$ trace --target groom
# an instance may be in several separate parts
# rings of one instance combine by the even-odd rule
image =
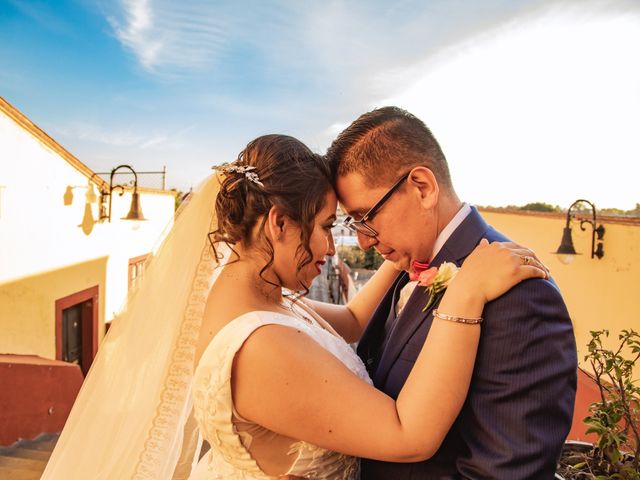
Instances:
[[[476,209],[459,200],[452,185],[447,163],[438,143],[424,123],[406,111],[395,107],[384,107],[362,115],[337,137],[327,152],[335,177],[335,184],[340,202],[350,216],[346,225],[356,232],[362,249],[373,248],[403,271],[380,303],[359,344],[358,351],[378,389],[397,399],[433,322],[432,312],[440,299],[423,312],[427,298],[424,287],[415,288],[404,305],[397,305],[401,290],[409,281],[408,273],[426,262],[436,267],[445,262],[453,262],[459,266],[483,237],[492,241],[506,241],[506,237],[487,225]],[[557,286],[550,280],[532,279],[521,283],[485,307],[481,338],[473,377],[467,399],[459,416],[435,456],[420,463],[391,463],[362,459],[362,480],[416,479],[552,479],[563,442],[570,428],[575,397],[577,358],[571,321]],[[417,211],[408,211],[407,206],[417,199],[420,206]]]

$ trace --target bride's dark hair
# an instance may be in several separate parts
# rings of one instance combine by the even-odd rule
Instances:
[[[330,169],[323,156],[314,153],[304,144],[291,136],[271,134],[259,137],[249,143],[233,164],[241,166],[253,166],[260,182],[252,181],[243,173],[234,172],[226,173],[216,200],[217,229],[210,233],[211,243],[226,242],[230,247],[239,242],[250,247],[253,242],[252,233],[259,220],[258,238],[260,245],[267,253],[269,259],[259,274],[264,280],[263,273],[273,264],[274,252],[272,243],[263,232],[268,213],[272,206],[279,206],[281,212],[301,227],[301,244],[297,253],[300,257],[297,267],[298,272],[313,259],[309,244],[316,214],[323,208],[326,194],[332,187]]]

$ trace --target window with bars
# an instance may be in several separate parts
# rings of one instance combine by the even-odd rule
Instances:
[[[144,274],[145,267],[146,261],[149,257],[149,253],[144,255],[140,256],[129,259],[128,274],[128,286],[129,290],[130,290],[136,287]]]

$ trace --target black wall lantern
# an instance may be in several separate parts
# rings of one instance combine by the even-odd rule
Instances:
[[[101,203],[100,220],[102,221],[106,220],[111,221],[112,194],[113,190],[120,189],[120,196],[123,196],[125,190],[124,185],[113,185],[113,179],[114,175],[119,169],[124,168],[129,169],[134,176],[134,187],[130,209],[126,217],[121,218],[124,220],[146,220],[143,215],[140,204],[139,195],[137,191],[137,175],[133,168],[128,165],[119,165],[119,166],[111,170],[110,175],[108,191],[104,190],[101,193]],[[105,211],[106,196],[108,199],[108,209]]]
[[[606,229],[602,225],[596,226],[596,209],[594,204],[587,200],[579,199],[574,202],[569,208],[567,212],[566,226],[564,228],[561,243],[556,252],[561,262],[565,264],[570,264],[573,260],[575,255],[578,255],[574,247],[572,237],[570,223],[575,214],[572,214],[572,210],[580,204],[587,204],[591,207],[592,213],[592,219],[586,218],[580,219],[580,229],[586,231],[585,223],[591,225],[592,231],[591,258],[597,257],[600,260],[604,255],[602,240]],[[597,246],[596,243],[596,236],[597,238]]]

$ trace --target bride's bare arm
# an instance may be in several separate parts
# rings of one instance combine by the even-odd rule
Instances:
[[[385,261],[377,271],[346,305],[336,305],[304,298],[303,302],[310,307],[332,326],[349,344],[358,341],[377,306],[390,286],[400,273],[390,261]]]
[[[435,319],[427,339],[414,367],[396,401],[358,378],[335,357],[302,332],[288,327],[272,325],[260,328],[249,338],[238,354],[232,375],[234,403],[240,415],[281,434],[307,441],[325,448],[356,456],[399,462],[411,462],[426,459],[435,453],[462,407],[472,374],[480,331],[480,325],[468,325]],[[469,257],[446,292],[439,306],[440,312],[463,317],[480,317],[485,303],[499,296],[517,283],[527,278],[547,276],[544,269],[522,264],[521,251],[496,244],[488,246],[484,242]]]

